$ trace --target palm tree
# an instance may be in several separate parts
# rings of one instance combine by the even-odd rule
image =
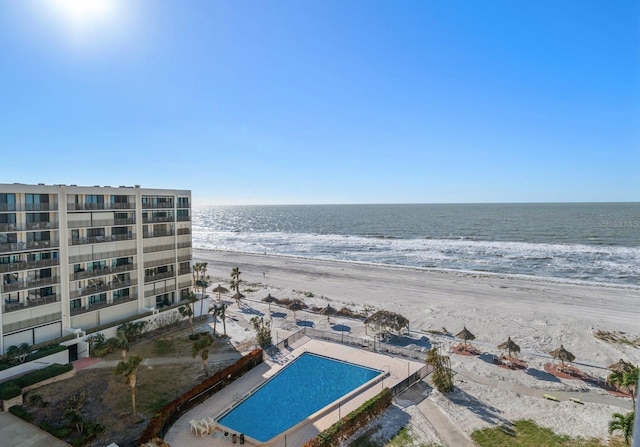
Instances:
[[[10,346],[7,350],[6,354],[7,358],[11,361],[17,360],[20,363],[24,363],[27,357],[31,350],[29,344],[25,343],[20,343],[22,344]]]
[[[626,388],[630,394],[633,404],[633,409],[635,412],[635,394],[636,388],[638,381],[638,375],[639,367],[633,367],[629,370],[622,370],[614,371],[608,376],[607,381],[610,384],[614,386],[619,390],[622,388]]]
[[[450,360],[448,356],[440,355],[435,347],[428,351],[426,359],[426,363],[433,368],[432,379],[434,385],[438,391],[445,393],[448,392],[453,391],[454,387],[453,380],[453,375],[450,366]]]
[[[219,315],[223,324],[224,337],[227,337],[226,328],[226,313],[227,305],[222,303],[219,307]]]
[[[208,263],[204,262],[200,263],[195,263],[193,267],[194,286],[201,289],[201,316],[203,312],[203,303],[206,294],[206,290],[209,286],[211,281],[210,277],[206,275]]]
[[[620,413],[614,413],[611,420],[609,421],[608,428],[609,434],[611,434],[615,431],[621,431],[623,435],[626,445],[630,445],[632,439],[634,419],[635,417],[635,410],[624,415]]]
[[[209,354],[209,349],[213,341],[213,337],[208,333],[200,337],[193,343],[192,348],[192,357],[194,358],[198,355],[200,355],[204,370],[207,377],[209,376],[207,362]]]
[[[125,383],[129,384],[131,388],[132,408],[132,413],[134,417],[136,414],[136,405],[135,396],[136,376],[137,370],[142,360],[140,356],[133,355],[126,361],[120,361],[116,367],[115,371],[115,375],[122,375],[125,379]]]
[[[129,350],[129,344],[124,331],[117,331],[116,337],[111,337],[106,341],[106,345],[109,350],[121,350],[122,359],[125,360],[126,358],[126,354]]]
[[[193,316],[194,314],[192,305],[198,300],[193,293],[189,293],[187,297],[187,304],[178,308],[179,313],[184,317],[188,318],[191,329],[191,333],[193,336],[194,331]]]
[[[219,308],[218,306],[214,304],[215,305],[210,306],[208,313],[213,316],[214,325],[213,326],[213,331],[214,337],[216,333],[217,321],[217,317],[219,314]]]
[[[461,331],[457,334],[456,335],[457,338],[462,338],[464,341],[464,345],[466,348],[467,344],[467,341],[472,340],[476,338],[474,334],[472,333],[464,326],[462,331]]]
[[[240,273],[242,273],[238,267],[235,267],[231,269],[231,288],[236,291],[236,294],[233,296],[236,297],[236,301],[238,302],[238,307],[240,304],[240,299],[242,294],[240,292],[240,284],[242,281],[240,278]]]

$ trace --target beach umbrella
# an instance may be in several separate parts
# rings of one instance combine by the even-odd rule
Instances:
[[[337,313],[337,309],[334,308],[330,305],[328,305],[320,311],[320,313],[327,316],[327,319],[330,323],[330,317],[331,315],[335,315]]]
[[[559,359],[560,361],[563,366],[565,361],[570,362],[571,362],[575,360],[575,355],[568,351],[561,344],[560,348],[557,349],[548,353],[555,359]]]
[[[238,306],[241,299],[245,298],[245,297],[242,293],[238,292],[232,296],[232,300],[233,299],[237,302]]]
[[[477,337],[472,333],[464,326],[462,331],[461,331],[457,334],[456,335],[457,338],[460,338],[464,340],[465,347],[467,345],[467,341],[469,340],[473,340]]]
[[[220,300],[220,294],[223,293],[228,293],[229,291],[229,290],[219,284],[218,286],[211,290],[213,292],[218,294],[218,300]]]
[[[302,301],[298,299],[294,299],[288,306],[288,309],[293,311],[294,315],[294,319],[296,319],[297,321],[296,315],[296,311],[301,310],[302,310],[304,306]]]
[[[409,320],[401,315],[399,314],[384,310],[376,312],[363,321],[365,325],[373,324],[379,327],[379,328],[383,327],[391,329],[400,332],[402,328],[409,328]]]
[[[623,373],[628,372],[629,372],[634,369],[634,365],[622,359],[619,360],[619,361],[612,364],[607,367],[612,371],[617,372]]]
[[[513,352],[518,353],[520,352],[520,347],[514,342],[512,340],[509,336],[507,341],[497,346],[499,350],[500,349],[504,351],[506,350],[508,353],[510,358]]]
[[[267,302],[269,305],[269,313],[271,313],[271,311],[270,306],[272,302],[278,302],[278,299],[270,295],[270,292],[267,297],[263,298],[262,302]]]

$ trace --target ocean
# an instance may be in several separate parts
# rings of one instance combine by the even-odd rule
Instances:
[[[551,204],[440,204],[224,206],[195,209],[193,215],[193,248],[211,249],[369,263],[419,268],[529,276],[559,281],[640,286],[640,203],[555,203]]]

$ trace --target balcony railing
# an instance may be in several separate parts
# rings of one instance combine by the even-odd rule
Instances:
[[[191,228],[180,228],[178,229],[177,230],[177,234],[180,235],[186,235],[191,234]]]
[[[119,241],[134,240],[136,235],[135,233],[125,235],[119,234],[110,235],[78,238],[73,238],[69,239],[69,245],[81,245],[101,243],[108,242]]]
[[[192,259],[192,255],[190,254],[186,254],[178,256],[178,262],[182,262],[189,261]]]
[[[67,205],[68,210],[88,211],[99,210],[115,210],[136,209],[135,202],[119,203],[111,203],[105,202],[103,203],[71,203]]]
[[[176,288],[174,284],[170,285],[169,285],[162,287],[157,287],[152,290],[146,290],[145,293],[145,298],[156,295],[158,295],[162,294],[176,290]]]
[[[136,265],[132,263],[130,264],[123,265],[112,267],[107,267],[96,269],[79,271],[71,274],[69,276],[70,281],[75,281],[83,279],[91,278],[130,271],[134,270],[136,267]]]
[[[11,292],[25,289],[41,287],[48,286],[59,282],[59,276],[53,276],[51,277],[40,278],[34,279],[20,279],[9,282],[3,284],[3,292]]]
[[[102,252],[90,254],[76,255],[69,257],[69,263],[72,264],[91,261],[104,260],[114,258],[121,258],[129,256],[136,255],[136,248],[127,248],[129,249],[115,250],[117,251]]]
[[[165,245],[151,246],[147,246],[143,247],[143,252],[146,253],[151,253],[161,251],[174,250],[175,246],[172,244],[163,244]]]
[[[113,306],[136,300],[138,295],[134,294],[126,297],[120,298],[113,298],[113,301],[103,300],[96,302],[87,304],[87,306],[71,309],[70,312],[71,316],[74,316],[80,314],[99,310]]]
[[[12,204],[2,203],[0,206],[0,212],[11,212],[34,211],[58,211],[58,203],[44,203],[36,204],[18,203]]]
[[[188,216],[178,215],[177,217],[177,221],[180,222],[188,221],[192,220],[189,218],[192,216]]]
[[[74,221],[70,221],[68,224],[69,228],[100,227],[115,226],[126,226],[135,224],[135,218],[124,218],[122,219],[90,219]]]
[[[131,278],[131,279],[120,281],[103,282],[88,286],[80,290],[75,290],[70,292],[69,295],[70,299],[73,299],[85,296],[93,295],[98,293],[130,287],[137,284],[137,280],[135,278]]]
[[[159,209],[174,208],[174,204],[171,200],[171,202],[160,202],[152,203],[146,202],[148,203],[142,203],[142,208],[145,209]]]
[[[158,273],[151,275],[146,275],[144,279],[145,283],[155,281],[172,277],[175,277],[175,271],[170,271],[168,272]]]
[[[44,230],[57,229],[58,227],[58,223],[56,222],[27,222],[26,225],[26,230],[29,231],[40,230]]]
[[[56,294],[40,296],[33,298],[29,298],[25,301],[15,300],[11,300],[5,299],[4,308],[5,313],[26,309],[32,307],[39,306],[56,302],[60,301],[60,295]]]
[[[173,236],[176,234],[172,231],[156,231],[152,232],[143,232],[143,238],[151,238],[160,237]]]
[[[21,261],[16,263],[4,264],[0,264],[0,273],[4,273],[12,271],[18,271],[31,269],[35,269],[44,267],[55,266],[59,265],[59,259],[45,259],[47,260],[31,261]]]
[[[166,258],[157,260],[149,261],[145,261],[144,263],[144,267],[145,269],[164,265],[170,265],[175,264],[175,260],[172,256],[172,258]]]
[[[188,269],[179,269],[178,271],[178,275],[182,275],[191,274],[191,270],[187,268]]]
[[[48,241],[39,241],[19,242],[0,244],[0,253],[7,252],[15,252],[29,250],[50,248],[54,247],[58,247],[58,241],[54,240]]]

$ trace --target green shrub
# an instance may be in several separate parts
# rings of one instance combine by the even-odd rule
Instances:
[[[17,384],[13,381],[8,381],[0,384],[0,399],[5,400],[11,399],[19,396],[22,392],[22,388]]]
[[[48,379],[62,374],[72,370],[74,366],[70,363],[64,365],[58,364],[53,364],[44,368],[30,372],[8,383],[14,383],[19,387],[23,388]]]
[[[18,417],[30,423],[32,422],[34,418],[32,414],[22,406],[18,405],[15,405],[9,408],[9,412]]]

